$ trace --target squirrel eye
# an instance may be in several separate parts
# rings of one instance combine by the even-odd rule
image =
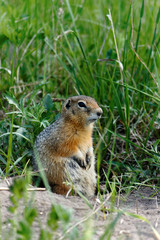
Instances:
[[[78,102],[78,106],[81,107],[87,108],[86,107],[86,106],[84,102]]]

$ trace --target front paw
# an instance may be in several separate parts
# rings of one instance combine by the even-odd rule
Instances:
[[[85,158],[86,162],[86,169],[88,170],[91,166],[91,155],[88,154],[90,153],[86,153],[86,160]]]
[[[75,156],[71,157],[74,161],[78,163],[78,164],[81,168],[86,169],[87,165],[85,161]]]

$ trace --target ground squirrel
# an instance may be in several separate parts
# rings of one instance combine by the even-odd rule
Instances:
[[[36,154],[35,159],[40,159],[41,163],[45,170],[47,178],[51,186],[53,191],[59,194],[66,194],[69,190],[70,187],[65,184],[66,181],[71,181],[76,189],[86,196],[93,196],[95,192],[96,184],[95,159],[93,151],[92,134],[94,122],[100,117],[102,113],[102,109],[98,105],[96,101],[92,98],[87,96],[79,95],[81,96],[74,96],[67,99],[63,104],[61,114],[58,120],[42,131],[38,136],[35,143],[34,148]]]

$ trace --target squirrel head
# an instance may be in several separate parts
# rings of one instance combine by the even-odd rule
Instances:
[[[74,124],[75,126],[80,127],[87,126],[94,123],[96,120],[100,118],[103,112],[101,108],[100,108],[95,100],[95,99],[92,98],[87,96],[81,95],[79,96],[74,96],[67,99],[63,105],[61,113],[62,117],[64,117],[65,121],[67,121]]]

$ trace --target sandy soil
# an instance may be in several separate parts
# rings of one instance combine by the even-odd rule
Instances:
[[[138,240],[140,239],[145,240],[149,240],[158,239],[151,226],[152,225],[156,231],[160,234],[160,191],[156,192],[150,188],[142,188],[133,192],[127,197],[122,195],[117,199],[116,206],[116,210],[123,210],[127,214],[121,214],[115,226],[113,234],[111,236],[112,240],[122,239],[129,240]],[[96,198],[90,201],[95,210],[91,210],[81,198],[76,196],[71,196],[67,198],[64,196],[58,195],[54,193],[50,193],[46,191],[33,191],[29,193],[29,197],[34,199],[34,204],[38,211],[41,224],[45,228],[46,224],[47,214],[49,213],[52,203],[52,202],[60,204],[64,206],[65,208],[73,210],[73,221],[72,226],[77,223],[80,229],[83,229],[83,226],[89,222],[94,225],[93,226],[94,231],[93,240],[99,239],[102,236],[107,225],[116,218],[118,212],[108,213],[107,209],[105,213],[101,211],[100,205],[96,199]],[[8,187],[8,182],[0,180],[0,200],[2,224],[2,239],[4,239],[3,233],[6,233],[9,228],[9,224],[7,220],[10,216],[8,208],[11,204],[9,199],[10,193],[8,190],[1,190],[4,188]],[[38,218],[33,224],[34,234],[33,239],[39,239],[39,222]],[[151,224],[150,225],[144,221],[128,215],[132,214],[138,214],[147,219]],[[108,200],[108,196],[106,195],[104,200],[106,201],[105,205],[106,209],[110,208],[110,200]],[[22,214],[24,207],[23,201],[19,209],[19,218]],[[59,234],[57,239],[63,239],[60,233]],[[93,214],[93,211],[97,213]],[[93,219],[89,221],[87,219]]]

